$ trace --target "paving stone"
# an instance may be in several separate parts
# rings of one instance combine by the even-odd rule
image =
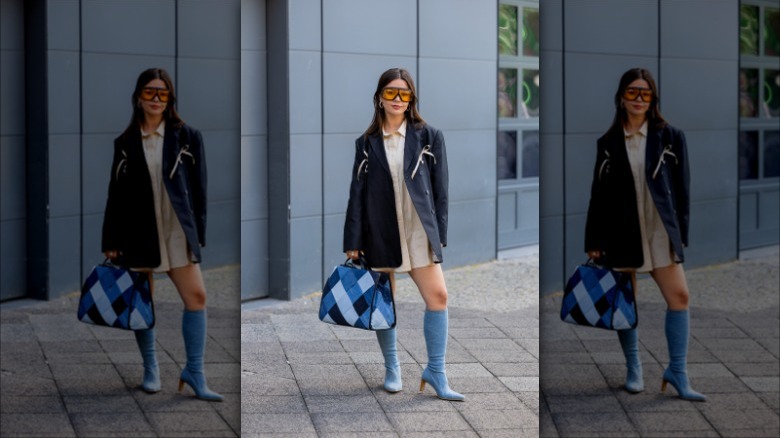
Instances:
[[[0,393],[0,413],[4,414],[42,414],[46,413],[53,414],[62,414],[66,413],[65,407],[60,396],[34,396],[14,395],[3,393]]]
[[[0,418],[0,426],[3,436],[55,437],[73,437],[77,436],[73,427],[67,414],[63,413],[31,414],[4,413]]]
[[[359,432],[392,431],[393,427],[384,413],[371,413],[361,412],[359,416],[346,413],[311,413],[311,420],[318,433],[329,432]]]
[[[26,377],[21,379],[9,373],[2,372],[0,380],[0,392],[7,395],[42,396],[58,396],[59,394],[57,386],[53,378],[34,378]]]
[[[508,391],[509,389],[499,378],[491,377],[466,377],[462,378],[454,377],[448,379],[450,386],[452,389],[465,395],[469,393],[491,393]],[[425,393],[435,394],[435,392],[431,386],[426,384],[425,389]]]
[[[455,412],[441,412],[433,415],[423,412],[392,412],[386,414],[395,430],[402,433],[409,432],[427,432],[471,430],[469,425],[459,413]]]
[[[382,409],[373,394],[365,394],[354,396],[305,396],[306,407],[310,413],[315,414],[322,413],[326,414],[331,413],[382,413]]]
[[[518,396],[510,392],[502,393],[474,393],[469,395],[467,403],[451,403],[458,411],[475,410],[528,410],[528,408]]]
[[[431,416],[438,412],[453,412],[457,409],[452,405],[457,402],[452,402],[441,400],[430,394],[417,392],[416,388],[413,390],[405,390],[398,393],[388,393],[380,389],[373,392],[374,396],[381,407],[386,413],[395,412],[432,412]]]
[[[501,377],[498,379],[512,391],[530,391],[539,390],[539,377]]]
[[[641,434],[646,435],[658,432],[674,432],[678,433],[685,432],[693,435],[703,432],[716,432],[709,423],[698,411],[693,410],[681,412],[633,412],[628,414],[632,421],[636,423]]]
[[[563,413],[551,414],[555,426],[560,436],[609,436],[611,433],[614,436],[631,436],[635,431],[631,422],[624,412],[610,412],[608,413]]]
[[[243,374],[241,380],[242,390],[242,394],[265,395],[269,396],[284,395],[300,395],[300,389],[296,381],[292,378],[269,377],[258,374],[249,375]]]
[[[215,411],[204,411],[202,412],[147,412],[146,415],[155,431],[160,434],[164,434],[179,432],[196,432],[200,433],[209,432],[232,431],[227,423]]]
[[[661,394],[651,388],[647,388],[644,392],[638,394],[634,394],[623,391],[617,391],[615,394],[617,399],[626,412],[632,413],[649,412],[677,412],[692,411],[696,410],[695,404],[691,402],[683,400],[676,396],[676,392],[674,392],[675,397],[670,394]]]
[[[302,396],[298,395],[292,396],[287,395],[281,396],[272,396],[258,395],[254,393],[241,392],[241,409],[242,413],[255,413],[259,412],[271,414],[281,414],[285,413],[296,414],[304,414],[309,412]]]
[[[757,396],[772,409],[776,412],[780,413],[780,393],[774,392],[776,393],[758,393]]]
[[[483,366],[492,374],[497,377],[539,377],[539,363],[527,362],[525,363],[483,363]]]
[[[780,392],[780,376],[773,377],[741,377],[742,382],[746,384],[752,391],[757,392]]]
[[[772,377],[780,375],[780,360],[775,362],[765,363],[751,363],[747,362],[743,363],[739,362],[724,363],[725,366],[734,374],[739,377]]]
[[[260,431],[273,431],[273,433],[281,433],[300,434],[309,433],[316,434],[312,421],[309,414],[283,414],[249,413],[243,413],[241,416],[241,424],[242,436]]]
[[[551,413],[590,413],[621,412],[623,408],[615,396],[611,395],[595,396],[568,396],[570,395],[555,396],[549,395],[546,399],[549,409]]]
[[[518,410],[465,410],[461,412],[468,423],[478,432],[495,429],[503,429],[518,430],[528,428],[538,429],[539,425],[539,419],[535,414],[526,408]]]
[[[141,408],[129,393],[124,395],[92,397],[94,396],[63,396],[64,406],[69,414],[86,413],[132,413],[141,414]]]
[[[734,407],[723,409],[707,409],[702,412],[708,421],[719,431],[743,429],[772,429],[780,432],[780,418],[777,413],[768,409],[760,410],[745,410]]]
[[[141,412],[121,412],[121,421],[118,421],[118,415],[111,413],[75,413],[70,415],[73,426],[78,436],[92,436],[96,437],[105,436],[112,434],[116,436],[128,436],[132,434],[152,434],[152,428],[144,416]]]

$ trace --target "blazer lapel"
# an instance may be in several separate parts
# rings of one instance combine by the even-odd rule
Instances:
[[[373,134],[368,137],[369,148],[373,151],[373,155],[378,158],[378,165],[382,168],[390,175],[390,171],[388,162],[384,147],[384,143],[381,130],[380,132]],[[369,159],[368,165],[373,168],[372,160]]]
[[[416,129],[414,129],[412,124],[407,123],[404,151],[404,172],[405,176],[410,176],[417,161],[422,148],[419,139],[420,138]]]
[[[163,164],[162,164],[164,180],[168,180],[171,172],[176,161],[178,152],[178,144],[179,130],[174,128],[171,123],[166,123],[163,144]]]
[[[663,146],[661,143],[661,137],[662,131],[660,130],[650,128],[648,131],[648,135],[646,143],[645,166],[645,173],[649,180],[651,180],[656,165],[661,157],[661,153]]]

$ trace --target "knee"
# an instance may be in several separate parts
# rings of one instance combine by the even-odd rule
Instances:
[[[429,297],[429,303],[431,310],[442,310],[447,307],[448,295],[446,288],[442,287],[432,292]]]
[[[674,310],[682,310],[687,308],[689,303],[689,293],[687,288],[678,288],[673,291],[670,295],[670,307]]]
[[[186,303],[185,303],[188,310],[195,311],[205,309],[206,305],[206,291],[203,289],[197,289],[188,294],[188,298]]]

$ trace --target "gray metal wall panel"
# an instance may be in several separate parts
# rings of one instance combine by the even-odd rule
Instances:
[[[239,103],[241,98],[240,82],[240,60],[178,58],[178,82],[176,86],[179,112],[187,123],[202,131],[209,130],[240,130],[240,107]],[[230,145],[223,145],[220,147],[239,147],[238,142]]]
[[[291,262],[290,267],[290,299],[294,299],[316,291],[321,290],[323,277],[322,272],[322,244],[323,240],[322,229],[322,216],[314,216],[316,217],[296,218],[290,220],[290,245],[291,249],[290,258]]]
[[[564,219],[564,225],[565,237],[563,267],[555,267],[556,270],[563,269],[566,275],[570,274],[576,266],[586,260],[587,256],[584,250],[584,240],[586,220],[586,214],[568,214]],[[556,290],[562,290],[565,279],[561,278],[558,289]]]
[[[695,129],[699,130],[712,129],[736,129],[738,120],[738,87],[739,81],[736,61],[661,58],[660,92],[662,101],[661,108],[665,118],[672,124],[685,130]],[[694,107],[707,110],[693,110]]]
[[[488,60],[495,61],[497,57],[497,8],[488,6],[486,2],[469,0],[428,0],[418,2],[419,14],[419,57],[426,57],[467,59],[474,60]]]
[[[289,25],[289,46],[290,50],[297,50],[320,51],[321,47],[322,25],[321,19],[322,15],[321,6],[321,0],[289,0],[289,8],[294,19],[290,20]]]
[[[0,2],[0,22],[3,26],[0,26],[0,50],[24,50],[24,0],[4,0]]]
[[[565,191],[565,203],[564,208],[567,215],[587,212],[590,195],[590,190],[593,177],[593,170],[595,165],[597,148],[596,143],[599,134],[569,134],[564,137],[564,157]]]
[[[49,282],[48,299],[52,300],[70,293],[79,289],[81,284],[80,266],[81,252],[81,220],[79,216],[67,216],[69,217],[50,218],[48,222],[49,226]]]
[[[94,0],[82,0],[82,49],[86,52],[141,54],[164,56],[174,56],[176,52],[175,19],[175,0],[116,0],[112,1]]]
[[[563,79],[563,56],[561,52],[549,51],[542,51],[540,58],[540,75],[545,85],[540,86],[542,97],[544,104],[540,106],[540,114],[539,119],[540,131],[549,134],[558,134],[563,133],[564,96]]]
[[[50,20],[47,27],[47,31],[49,44],[48,48],[51,50],[79,51],[79,33],[72,30],[77,29],[79,25],[79,0],[57,0],[46,3],[48,8],[47,13],[50,17],[56,17],[56,19]]]
[[[251,221],[256,224],[258,219],[268,219],[268,199],[267,174],[265,170],[267,166],[267,136],[250,136],[246,135],[241,137],[241,215],[242,221]],[[257,252],[256,248],[251,252]]]
[[[79,69],[79,52],[49,51],[47,59],[50,74],[48,78],[48,91],[49,95],[48,112],[49,134],[76,134],[80,132],[80,115],[79,106],[80,98]]]
[[[661,8],[660,33],[661,41],[661,55],[665,57],[688,58],[726,59],[734,61],[738,59],[739,28],[735,24],[739,15],[739,2],[731,0],[689,0],[685,1],[671,0],[661,0],[660,4]],[[706,12],[706,21],[699,19],[691,21],[691,17],[700,17]]]
[[[267,55],[265,51],[241,50],[241,131],[242,135],[267,135],[267,86],[266,81]]]
[[[49,187],[49,211],[50,217],[78,216],[81,212],[80,199],[81,195],[80,178],[81,169],[79,135],[74,133],[65,135],[49,135],[49,171],[48,175]]]
[[[324,215],[337,214],[345,214],[348,202],[355,152],[355,140],[361,133],[352,133],[350,134],[324,134],[323,139],[324,146],[323,165],[324,170],[323,179],[323,211]],[[340,235],[344,230],[339,230]]]
[[[564,109],[567,133],[582,133],[586,132],[603,133],[609,128],[615,113],[613,98],[621,76],[628,68],[643,67],[649,70],[657,77],[658,58],[644,57],[572,53],[567,51],[564,55],[565,68],[564,75],[565,86]],[[592,22],[589,27],[598,28]]]
[[[497,84],[496,61],[459,60],[430,58],[419,58],[419,78],[415,78],[419,86],[420,102],[420,109],[422,116],[436,127],[445,131],[450,130],[473,130],[496,129],[497,112],[496,95]],[[490,144],[484,145],[484,150],[496,152],[495,139]],[[464,87],[464,80],[468,85]],[[457,94],[451,91],[458,90]]]
[[[20,50],[2,49],[0,55],[0,136],[12,135],[25,136],[25,124],[24,95],[25,85],[24,62],[24,52]]]
[[[2,262],[0,269],[0,298],[4,299],[23,295],[26,288],[26,221],[23,217],[23,219],[5,220],[0,221],[0,241],[2,241],[2,245],[0,245],[0,262]]]
[[[106,203],[113,156],[113,141],[117,134],[83,134],[82,139],[82,156],[81,171],[82,185],[81,189],[82,203],[82,214],[87,214],[103,213]]]
[[[290,87],[290,134],[322,133],[322,85],[321,52],[307,51],[289,51],[290,83],[295,85]]]
[[[564,258],[564,218],[561,214],[557,216],[542,216],[540,219],[540,226],[539,247],[540,249],[539,258],[547,263],[541,265],[539,283],[540,291],[544,292],[549,291],[562,290],[563,286],[561,280],[567,273],[561,262]],[[542,194],[542,199],[546,196]]]
[[[329,0],[323,11],[323,46],[325,51],[332,52],[358,53],[409,56],[415,56],[417,52],[417,0],[397,0],[390,8],[384,0]]]
[[[209,203],[216,201],[239,199],[241,179],[238,170],[241,164],[240,134],[232,129],[227,131],[202,131],[207,164],[208,176],[208,197]]]
[[[542,51],[563,51],[563,0],[542,0],[539,2],[540,16],[540,47]],[[541,62],[544,62],[544,54],[542,54]]]
[[[372,97],[375,91],[378,79],[382,72],[393,67],[407,68],[416,80],[416,58],[412,57],[385,56],[381,55],[362,55],[325,52],[323,56],[323,79],[324,87],[323,91],[324,133],[345,133],[365,130],[369,125],[373,113],[372,104]]]
[[[448,244],[443,253],[445,268],[487,261],[496,257],[496,198],[469,201],[455,202],[449,204]],[[474,212],[481,212],[481,214],[474,214]]]
[[[564,214],[564,187],[563,185],[565,176],[562,159],[563,155],[563,136],[559,134],[544,134],[540,136],[540,144],[544,146],[540,148],[540,182],[539,187],[540,191],[539,208],[541,217],[559,216]]]
[[[102,250],[102,229],[104,214],[102,210],[98,213],[82,215],[81,236],[82,253],[81,254],[81,278],[86,278],[89,274],[93,266],[100,263],[105,259]],[[107,185],[107,179],[104,185]]]
[[[738,256],[737,241],[737,225],[738,207],[736,198],[699,202],[695,201],[691,204],[689,245],[685,250],[685,267],[689,268],[733,260]]]
[[[246,219],[242,218],[241,225],[241,279],[242,299],[246,299],[255,297],[268,290],[268,219]]]
[[[0,141],[0,194],[0,221],[23,219],[26,215],[25,188],[26,184],[25,149],[25,138],[21,136],[1,136]]]
[[[322,137],[318,134],[290,134],[290,191],[291,195],[290,204],[290,218],[297,218],[315,216],[320,217],[322,213],[322,192],[321,188],[322,174]]]
[[[736,165],[738,139],[736,130],[708,130],[704,131],[686,130],[685,134],[687,142],[691,177],[691,198],[697,200],[711,200],[725,198],[731,198],[736,199],[738,195],[738,170]]]
[[[206,245],[203,249],[203,264],[206,269],[211,267],[239,263],[241,238],[240,233],[240,199],[230,199],[225,201],[209,202],[208,209],[208,215]]]
[[[495,130],[452,130],[443,132],[447,151],[449,177],[449,201],[472,200],[489,198],[494,199],[496,195],[496,150],[495,146],[496,136]]]
[[[185,57],[220,59],[240,59],[240,48],[237,43],[240,39],[240,16],[241,12],[239,0],[200,0],[198,1],[181,1],[177,3],[178,24],[178,56]]]
[[[346,215],[344,212],[340,214],[330,215],[323,216],[323,264],[322,268],[323,278],[328,276],[336,265],[344,262],[346,257],[343,251],[343,234]]]
[[[266,31],[265,27],[266,19],[266,0],[241,0],[240,9],[241,18],[240,37],[240,46],[242,51],[265,51],[266,47]]]
[[[141,55],[129,55],[101,54],[82,52],[82,83],[89,86],[89,92],[82,93],[82,123],[84,133],[110,133],[117,137],[127,126],[131,117],[132,105],[130,101],[138,75],[147,68],[154,66],[166,69],[171,75],[175,76],[175,59],[171,57],[161,57]],[[189,120],[187,113],[183,113],[184,120]],[[181,97],[181,89],[177,88],[177,94]]]
[[[658,0],[635,0],[630,2],[610,0],[595,0],[593,1],[569,1],[564,3],[564,29],[565,47],[568,52],[598,53],[607,54],[634,54],[638,56],[658,56]]]

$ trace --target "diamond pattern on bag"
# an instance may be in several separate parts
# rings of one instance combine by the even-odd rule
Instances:
[[[321,321],[328,323],[372,330],[377,330],[393,328],[395,320],[393,302],[386,274],[380,274],[376,272],[347,265],[336,266],[324,285],[320,306],[319,317]]]
[[[150,328],[154,325],[154,314],[148,282],[143,278],[146,274],[132,272],[106,264],[102,264],[94,267],[83,286],[78,311],[78,319],[83,322],[91,324],[134,330]]]
[[[561,308],[561,319],[566,322],[575,324],[615,330],[629,329],[635,327],[637,322],[636,308],[629,278],[630,274],[611,271],[607,269],[591,265],[582,265],[577,268],[568,281],[565,290]]]

